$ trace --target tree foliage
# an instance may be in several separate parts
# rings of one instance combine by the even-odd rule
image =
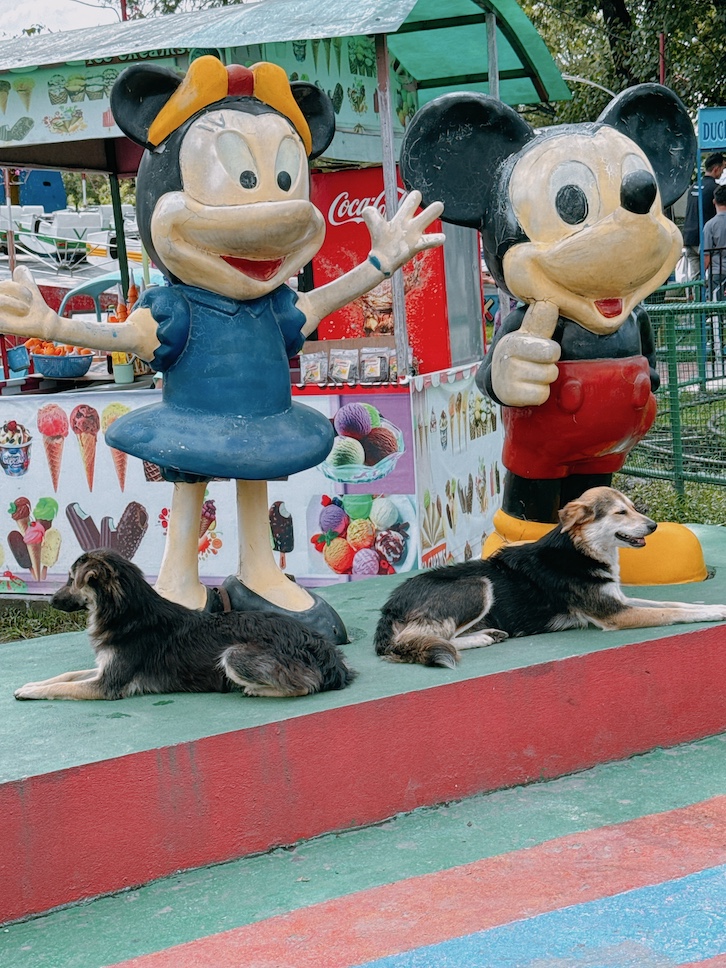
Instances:
[[[660,34],[665,39],[665,83],[675,91],[694,114],[699,107],[720,105],[726,102],[724,86],[724,52],[726,48],[726,2],[722,0],[520,0],[522,6],[543,38],[563,73],[598,84],[616,93],[634,84],[660,80]],[[540,108],[539,124],[594,119],[610,99],[610,94],[582,82],[570,81],[574,101]]]

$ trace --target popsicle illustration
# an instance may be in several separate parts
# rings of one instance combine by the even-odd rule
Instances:
[[[286,565],[286,555],[294,550],[294,533],[293,520],[283,501],[277,501],[269,508],[269,517],[274,549],[280,554],[280,568],[284,569]]]

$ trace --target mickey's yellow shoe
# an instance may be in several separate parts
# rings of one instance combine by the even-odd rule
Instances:
[[[626,585],[663,585],[699,582],[705,580],[708,574],[700,543],[694,533],[684,525],[670,522],[659,523],[657,530],[646,538],[645,548],[640,549],[620,548],[620,581]],[[492,518],[495,529],[485,540],[482,549],[482,558],[488,558],[504,545],[536,541],[553,529],[555,525],[523,520],[509,515],[499,509]]]
[[[708,573],[700,543],[694,533],[684,525],[671,522],[658,523],[658,529],[645,539],[645,549],[620,548],[620,581],[626,585],[663,585],[700,582],[707,578]]]

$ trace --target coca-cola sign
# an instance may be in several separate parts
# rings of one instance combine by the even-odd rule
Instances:
[[[385,204],[385,191],[381,191],[377,197],[350,197],[349,191],[342,191],[332,201],[328,211],[327,220],[330,225],[341,225],[351,222],[363,222],[362,213],[366,207],[375,207],[382,216],[386,217]],[[400,185],[397,189],[399,201],[407,192]]]

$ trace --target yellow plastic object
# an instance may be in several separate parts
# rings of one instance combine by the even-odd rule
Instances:
[[[684,525],[671,522],[659,523],[657,530],[646,538],[646,546],[642,549],[620,549],[620,581],[626,585],[663,585],[699,582],[705,580],[708,574],[701,546],[695,534]]]
[[[482,547],[482,558],[489,557],[504,545],[534,541],[539,539],[553,529],[555,525],[519,519],[509,515],[500,509],[493,516],[494,531],[485,540]]]
[[[620,581],[626,585],[664,585],[701,582],[706,579],[708,573],[700,543],[694,533],[684,525],[670,522],[659,523],[657,530],[647,538],[645,549],[620,548]],[[482,549],[482,558],[488,558],[503,546],[537,540],[552,529],[554,525],[517,519],[500,510],[494,514],[493,523],[496,529],[485,539]]]

